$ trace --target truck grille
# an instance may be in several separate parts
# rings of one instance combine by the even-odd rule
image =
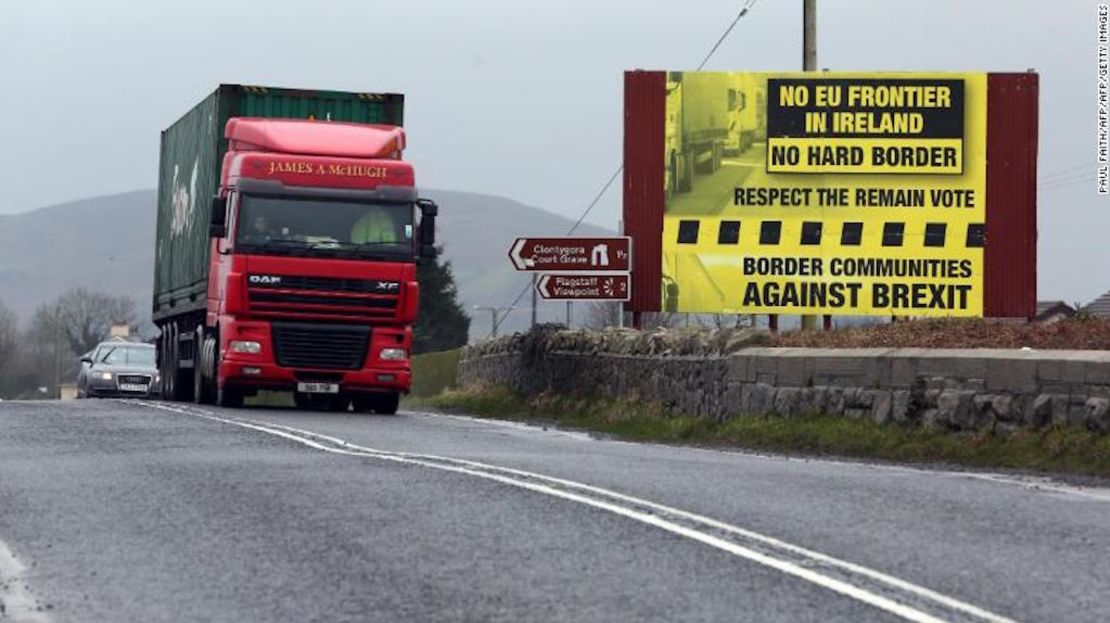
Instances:
[[[271,276],[251,275],[250,287],[255,288],[292,289],[343,292],[352,293],[394,295],[398,293],[400,284],[396,281],[386,280],[371,280],[308,276],[275,275]]]
[[[250,275],[248,294],[252,310],[257,313],[274,315],[283,314],[309,313],[317,315],[350,316],[377,318],[394,315],[399,302],[400,281],[349,279],[326,277],[278,275]]]
[[[364,326],[309,323],[290,323],[274,322],[271,326],[277,364],[284,367],[355,370],[361,368],[365,360],[370,336],[370,328]]]

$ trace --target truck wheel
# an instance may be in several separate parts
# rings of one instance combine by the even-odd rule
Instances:
[[[689,192],[693,190],[693,181],[694,175],[693,156],[688,153],[682,153],[679,157],[680,172],[677,189],[680,192]]]
[[[242,408],[244,396],[241,390],[235,387],[226,384],[217,389],[215,398],[215,402],[217,406],[228,408]]]
[[[198,327],[196,337],[197,348],[193,374],[193,399],[198,404],[212,404],[215,400],[215,362],[211,361],[214,357],[214,348],[210,349],[210,346],[214,347],[215,339],[211,336],[207,336],[202,326]],[[213,374],[209,378],[203,373],[207,370],[211,370]]]
[[[311,408],[312,404],[311,397],[307,394],[299,392],[293,392],[293,398],[294,404],[297,409],[303,410],[307,410]]]
[[[346,412],[349,410],[352,401],[350,396],[342,394],[331,397],[328,401],[328,410],[332,412]]]
[[[399,392],[379,393],[362,393],[353,399],[354,409],[357,412],[372,412],[384,415],[391,415],[396,414],[399,406],[400,396]]]
[[[163,359],[162,364],[164,371],[162,378],[162,389],[163,399],[170,401],[176,400],[175,395],[174,381],[177,376],[177,366],[176,351],[174,347],[175,342],[173,325],[168,325],[164,328],[163,335]]]
[[[191,370],[185,370],[180,367],[180,350],[179,329],[177,324],[173,323],[170,327],[168,351],[170,355],[170,388],[168,399],[174,401],[192,401],[193,378],[190,374]]]
[[[375,410],[378,414],[388,415],[393,415],[397,413],[399,407],[400,397],[400,393],[396,392],[392,392],[387,394],[379,394]]]

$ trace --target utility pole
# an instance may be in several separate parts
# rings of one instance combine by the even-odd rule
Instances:
[[[817,71],[817,66],[816,19],[816,0],[803,0],[803,71]]]
[[[499,312],[504,311],[507,313],[516,307],[499,308],[495,306],[480,306],[476,305],[472,308],[478,311],[488,311],[491,315],[491,337],[497,337],[499,324],[503,317],[499,317]]]
[[[816,0],[803,0],[803,71],[817,71],[816,19]],[[802,315],[801,320],[801,329],[807,331],[816,330],[816,315]]]
[[[55,309],[53,321],[54,327],[53,343],[54,367],[54,398],[61,399],[60,388],[60,315],[59,310]]]

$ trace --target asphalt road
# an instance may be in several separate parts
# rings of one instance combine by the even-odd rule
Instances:
[[[604,441],[573,433],[454,417],[408,414],[391,417],[253,409],[239,411],[113,401],[0,404],[0,621],[906,621],[955,620],[1110,621],[1110,491],[991,474],[947,472]]]

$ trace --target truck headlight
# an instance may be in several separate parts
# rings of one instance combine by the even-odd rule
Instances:
[[[233,353],[259,354],[262,350],[261,344],[259,342],[251,341],[241,341],[235,340],[230,342],[229,348]]]
[[[97,377],[102,380],[109,381],[113,380],[113,374],[110,372],[102,372],[97,374]]]
[[[384,361],[401,361],[407,359],[407,354],[405,349],[401,348],[383,348],[380,352],[380,359]]]

